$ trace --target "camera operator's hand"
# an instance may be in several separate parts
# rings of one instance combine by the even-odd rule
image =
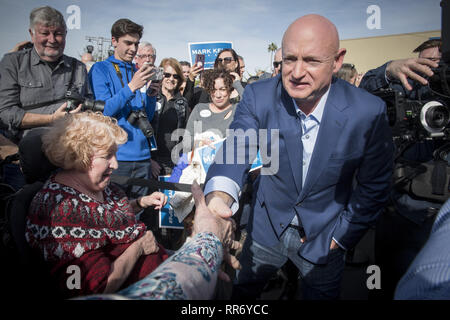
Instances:
[[[130,89],[133,93],[141,88],[145,85],[146,85],[150,78],[153,74],[154,73],[153,68],[148,65],[145,65],[139,69],[134,75],[132,79],[128,84],[128,85]]]
[[[412,88],[408,82],[408,78],[417,81],[423,85],[427,85],[428,81],[422,76],[427,76],[429,77],[433,75],[431,68],[437,68],[439,64],[427,58],[410,58],[408,59],[394,60],[387,65],[386,70],[386,74],[387,78],[391,80],[396,79],[400,81],[406,90],[410,91]]]
[[[80,112],[82,107],[82,104],[79,104],[77,108],[69,112],[66,111],[67,105],[69,103],[65,102],[53,113],[51,118],[51,122],[53,122],[58,119],[64,117],[67,113],[71,113],[71,114]]]

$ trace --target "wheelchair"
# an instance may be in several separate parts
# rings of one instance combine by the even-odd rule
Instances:
[[[40,135],[30,135],[23,139],[19,145],[19,156],[21,167],[26,179],[26,184],[16,192],[11,186],[4,183],[0,184],[0,197],[1,201],[0,212],[0,229],[1,237],[0,248],[1,252],[2,286],[5,295],[8,299],[27,298],[40,299],[57,298],[58,289],[53,281],[42,257],[30,249],[25,237],[26,218],[29,206],[34,196],[41,188],[45,181],[56,168],[46,158],[42,152]]]

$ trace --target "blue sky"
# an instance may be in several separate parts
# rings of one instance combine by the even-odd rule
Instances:
[[[86,36],[104,37],[109,38],[111,25],[119,18],[128,18],[144,26],[144,35],[142,39],[151,42],[157,48],[157,63],[166,57],[173,57],[179,60],[188,60],[188,42],[215,41],[232,41],[234,49],[245,58],[247,71],[253,74],[257,68],[269,70],[270,56],[266,49],[271,41],[280,46],[283,33],[289,24],[300,16],[311,13],[321,14],[328,18],[337,26],[341,39],[348,39],[435,30],[441,29],[441,15],[440,0],[225,0],[145,0],[50,0],[46,1],[26,0],[1,0],[0,24],[1,30],[0,55],[6,53],[19,41],[29,39],[28,30],[29,13],[33,8],[43,5],[50,5],[61,11],[67,20],[74,14],[66,11],[72,5],[76,5],[80,10],[80,24],[68,32],[65,54],[78,57],[82,54],[87,43]],[[367,26],[367,20],[371,21],[374,11],[367,12],[370,5],[377,5],[379,28],[371,29]]]

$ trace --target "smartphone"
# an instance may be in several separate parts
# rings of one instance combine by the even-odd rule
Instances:
[[[195,60],[195,65],[198,66],[202,66],[202,70],[204,70],[205,59],[205,55],[203,54],[197,54]]]
[[[161,81],[163,78],[163,72],[164,74],[163,68],[154,68],[153,70],[154,74],[151,76],[149,80],[151,80],[155,82]]]

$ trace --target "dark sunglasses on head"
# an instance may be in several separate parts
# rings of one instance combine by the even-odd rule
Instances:
[[[177,74],[165,73],[163,74],[165,78],[170,78],[172,75],[174,79],[179,80],[180,78],[181,77]]]
[[[223,62],[227,64],[235,60],[231,57],[224,57],[226,58],[221,59],[223,58],[219,58],[217,59],[218,63],[222,63]]]
[[[278,68],[282,63],[282,61],[273,61],[273,64],[274,68]]]

